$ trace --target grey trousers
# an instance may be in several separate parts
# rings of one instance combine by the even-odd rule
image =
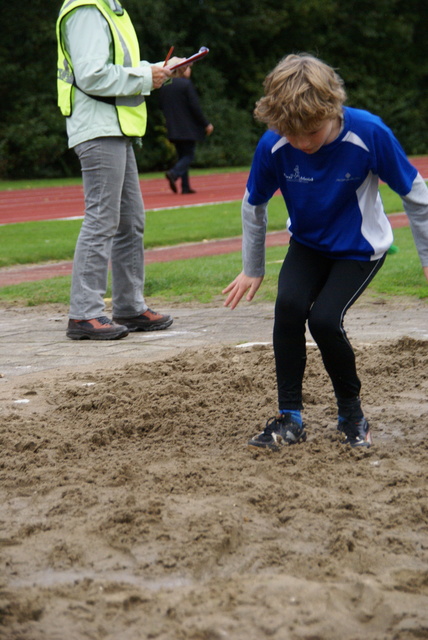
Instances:
[[[79,144],[74,148],[81,164],[85,202],[85,215],[76,246],[73,265],[69,318],[78,320],[89,319],[104,315],[104,298],[107,287],[108,267],[111,260],[112,278],[112,297],[113,315],[118,317],[139,315],[147,309],[143,294],[144,278],[144,253],[143,240],[145,215],[136,162],[131,140],[124,137],[101,137]]]

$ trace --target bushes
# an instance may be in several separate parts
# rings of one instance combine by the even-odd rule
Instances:
[[[214,135],[197,146],[196,165],[203,167],[239,166],[250,163],[256,142],[263,129],[253,121],[252,111],[263,90],[263,79],[280,58],[290,52],[306,50],[315,53],[337,69],[346,82],[350,105],[368,109],[380,115],[395,132],[408,154],[423,154],[428,152],[427,94],[428,56],[425,28],[428,18],[428,6],[425,0],[348,0],[287,0],[235,0],[233,7],[228,0],[123,0],[133,20],[141,43],[142,57],[151,61],[162,60],[171,43],[175,43],[177,55],[190,55],[202,45],[210,46],[210,53],[207,59],[195,65],[193,76],[205,112],[215,127]],[[0,50],[0,178],[49,177],[79,174],[79,167],[74,153],[67,150],[64,120],[56,106],[56,58],[55,21],[61,3],[22,0],[8,5],[7,21],[3,21]],[[149,125],[142,149],[136,152],[140,171],[162,170],[171,164],[174,151],[167,140],[163,118],[154,92],[148,99]]]

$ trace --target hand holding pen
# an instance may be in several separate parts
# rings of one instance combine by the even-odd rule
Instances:
[[[154,88],[159,88],[165,81],[165,80],[173,75],[183,76],[188,66],[194,64],[192,63],[203,58],[209,53],[209,49],[206,47],[201,47],[197,53],[187,58],[183,58],[171,57],[174,50],[174,46],[171,46],[164,61],[162,69],[156,66],[152,67],[153,73],[153,84]],[[164,75],[162,77],[162,71]]]
[[[171,57],[174,50],[174,46],[171,46],[166,56],[162,68],[156,65],[152,66],[153,89],[160,88],[164,84],[166,80],[174,75],[178,75],[180,76],[183,74],[186,67],[180,67],[180,71],[176,73],[172,68],[171,70],[170,65],[174,65],[181,64],[185,61],[185,58]]]

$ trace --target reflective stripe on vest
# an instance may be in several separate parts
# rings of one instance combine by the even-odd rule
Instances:
[[[62,20],[74,9],[85,6],[95,6],[101,13],[106,20],[110,30],[113,46],[113,64],[138,67],[140,63],[140,57],[138,41],[131,21],[127,13],[118,2],[114,1],[115,9],[111,9],[100,0],[68,0],[62,5],[56,26],[58,49],[58,73],[57,77],[58,103],[63,115],[67,117],[71,115],[73,110],[74,96],[76,85],[71,58],[65,48],[61,32]],[[144,96],[140,95],[112,97],[88,96],[91,98],[114,105],[117,113],[119,125],[123,134],[127,136],[143,136],[146,130],[147,114]]]

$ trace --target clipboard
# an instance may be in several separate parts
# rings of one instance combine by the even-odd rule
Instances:
[[[181,62],[167,67],[171,70],[174,70],[180,67],[191,64],[196,61],[201,59],[206,56],[209,52],[208,48],[204,46],[200,48],[198,52],[188,58],[185,59]]]

